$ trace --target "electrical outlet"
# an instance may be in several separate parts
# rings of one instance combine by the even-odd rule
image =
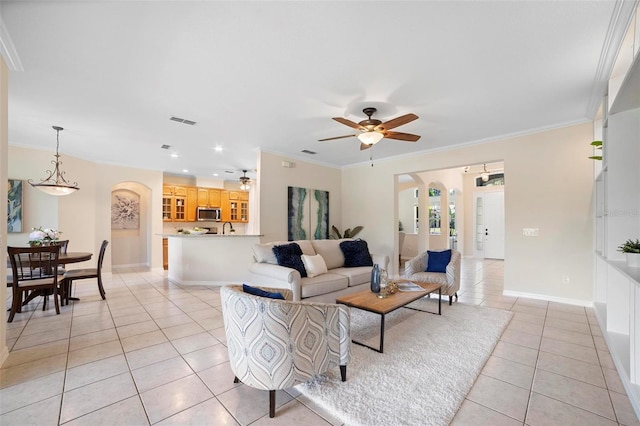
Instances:
[[[569,275],[563,275],[562,278],[562,283],[566,284],[570,282],[570,278]]]
[[[540,236],[539,235],[539,228],[523,228],[523,236],[532,237]]]

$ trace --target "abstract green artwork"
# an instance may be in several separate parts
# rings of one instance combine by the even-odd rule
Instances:
[[[7,232],[12,233],[18,233],[22,232],[22,181],[9,179],[8,182],[8,198],[7,215],[8,227]]]

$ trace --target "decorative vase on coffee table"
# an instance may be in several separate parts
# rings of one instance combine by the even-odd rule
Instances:
[[[374,293],[379,293],[380,291],[380,270],[378,264],[374,264],[373,268],[372,268],[370,284],[371,291]]]

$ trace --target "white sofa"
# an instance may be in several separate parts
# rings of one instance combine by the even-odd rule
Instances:
[[[339,244],[343,241],[351,241],[351,239],[330,239],[328,240],[312,240],[282,241],[263,244],[257,244],[253,245],[254,261],[249,267],[253,285],[263,287],[282,288],[291,290],[294,302],[300,300],[333,303],[337,297],[366,289],[370,287],[371,266],[345,267],[345,259]],[[293,242],[297,243],[301,249],[303,254],[311,256],[320,254],[326,264],[328,272],[314,277],[301,277],[299,270],[278,265],[275,255],[271,249],[277,245],[288,244]],[[390,256],[371,254],[373,264],[378,264],[380,268],[387,269]]]

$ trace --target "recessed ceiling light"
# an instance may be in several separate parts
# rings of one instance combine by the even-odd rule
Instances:
[[[214,148],[215,151],[217,152],[221,152],[223,151],[223,147],[219,145],[216,145]]]
[[[213,173],[213,176],[217,176],[216,177],[220,175],[217,173]]]
[[[180,156],[176,153],[173,153],[169,155],[173,158],[177,158]]]
[[[182,171],[183,173],[187,173],[190,171],[187,169],[183,169]]]

